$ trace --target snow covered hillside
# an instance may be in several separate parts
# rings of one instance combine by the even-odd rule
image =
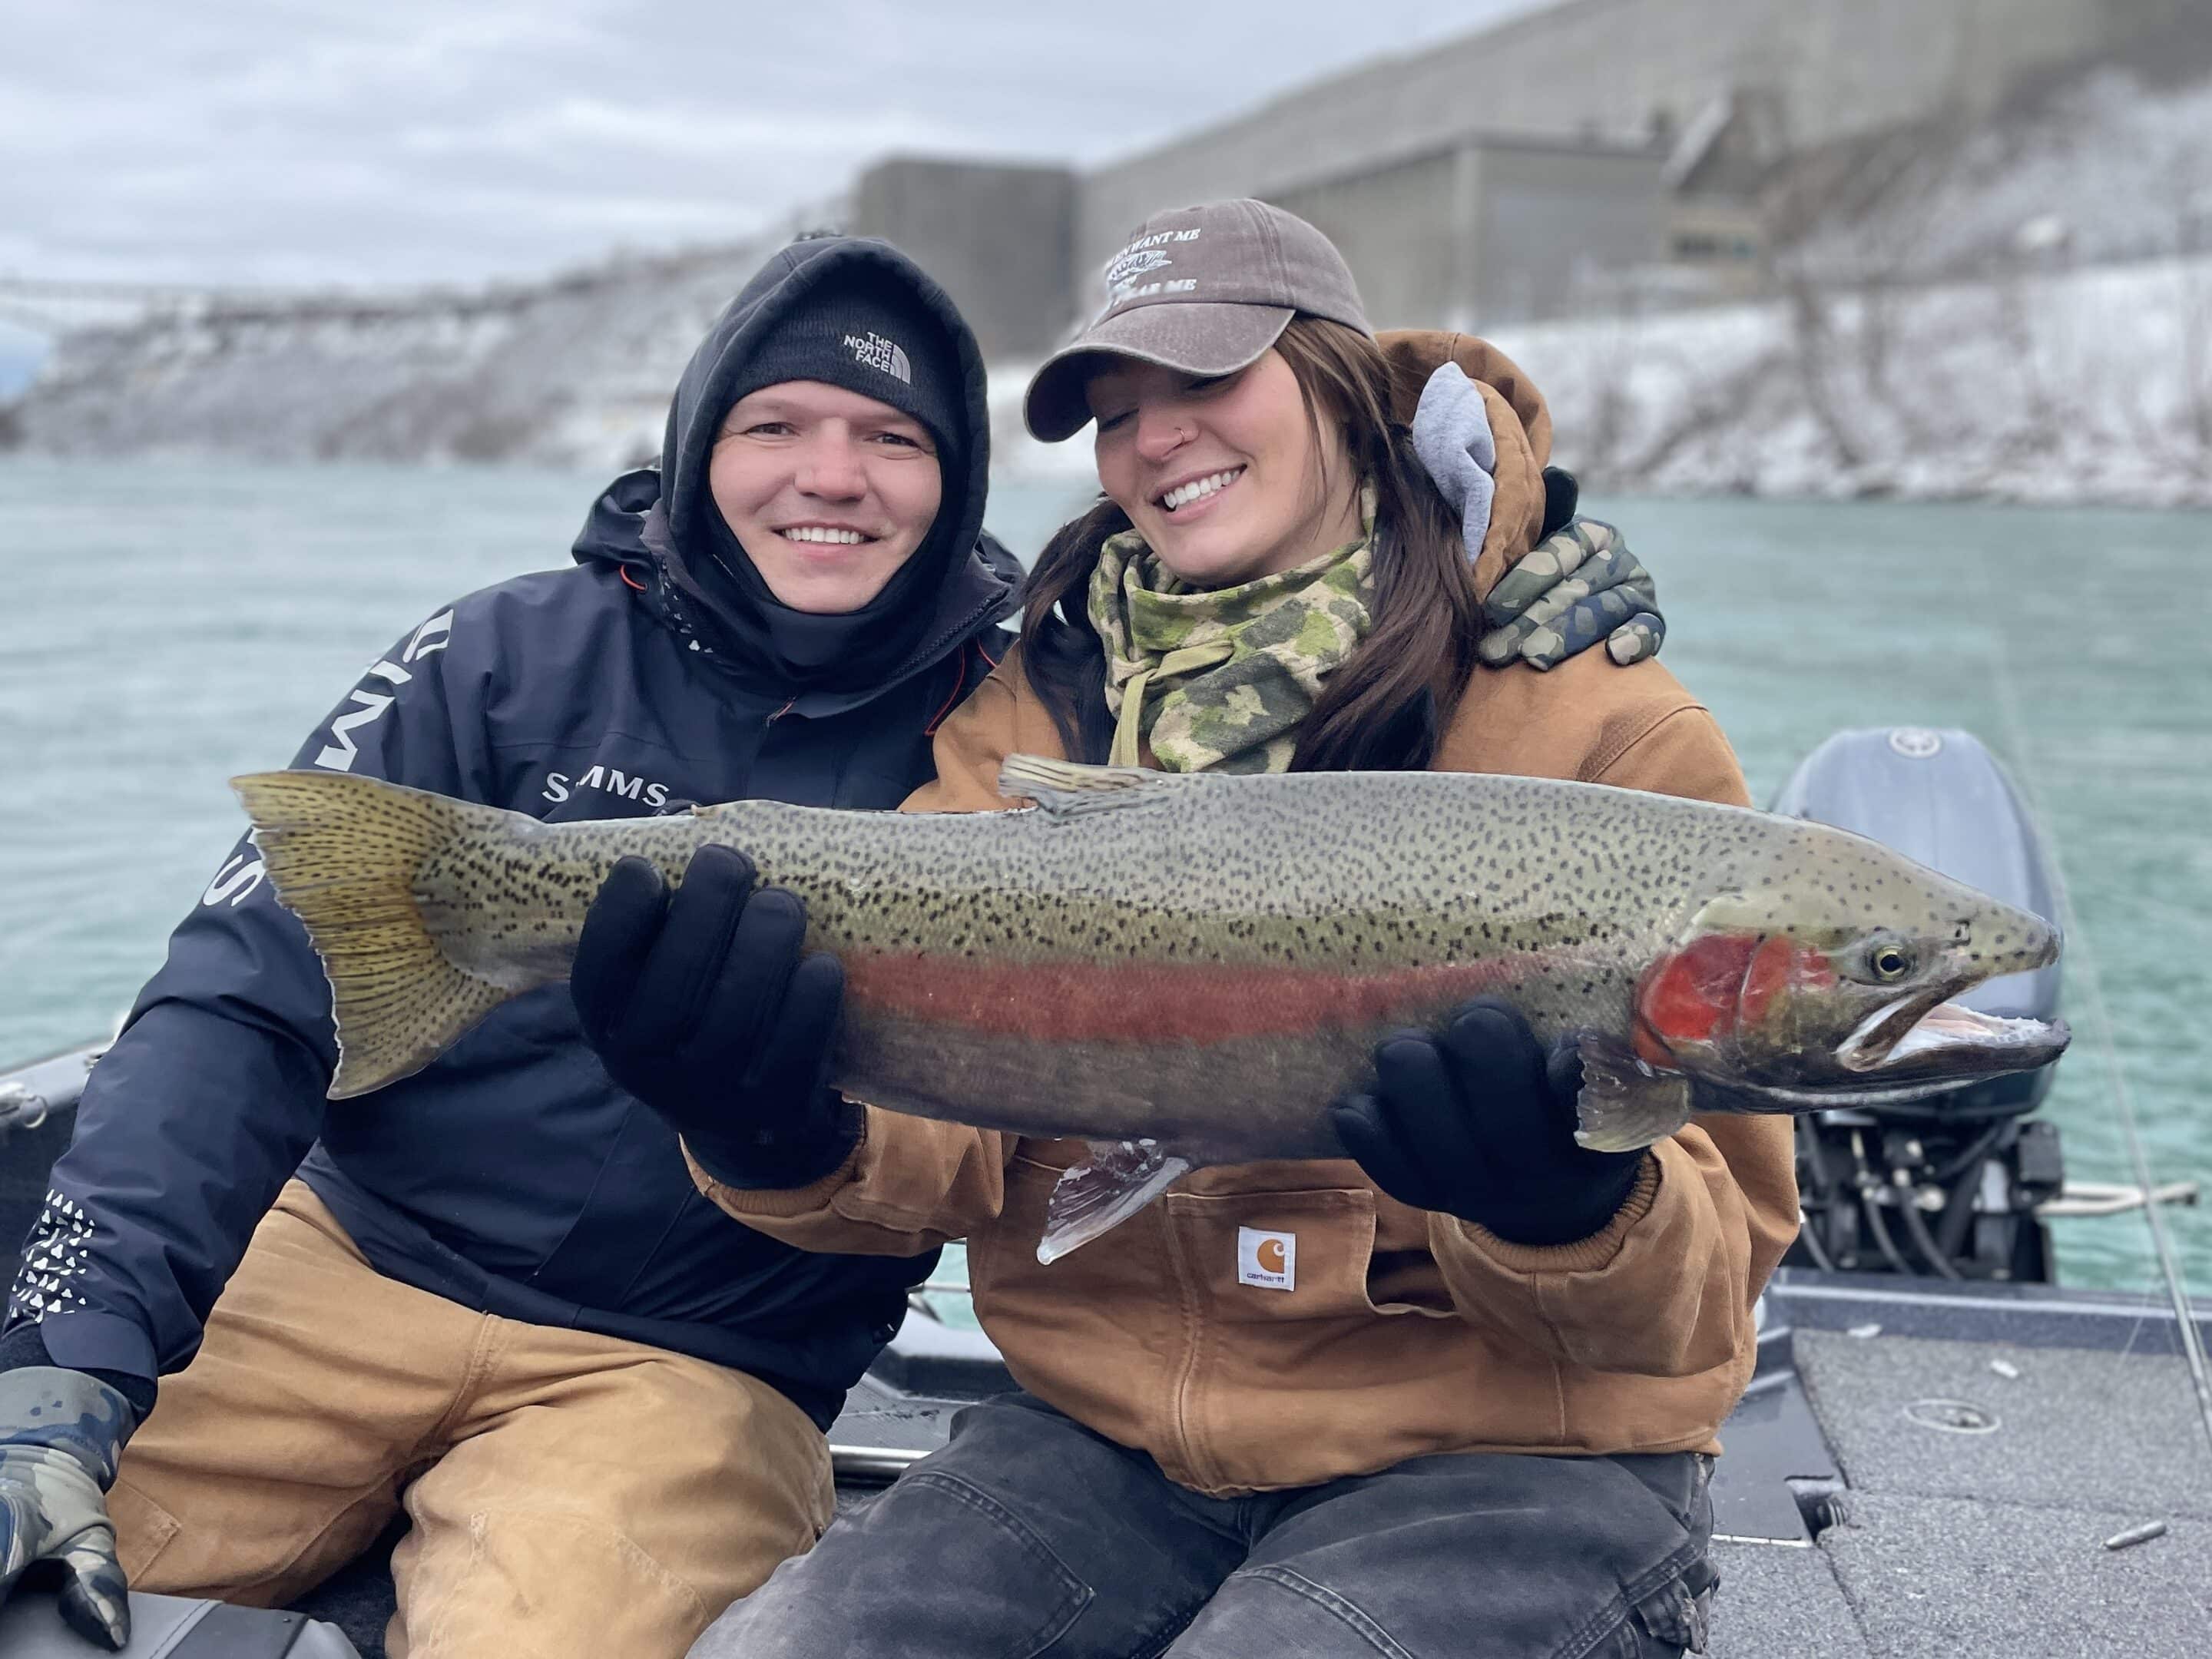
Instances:
[[[2169,64],[2167,84],[2153,85],[2118,66],[2100,67],[2049,90],[2033,105],[1977,127],[1932,122],[1852,145],[1794,168],[1796,198],[1784,210],[1807,227],[1791,263],[1833,280],[1916,280],[1979,275],[2021,267],[2099,264],[2212,251],[2212,64],[2187,74]]]
[[[1595,488],[1675,493],[1828,496],[1987,497],[2027,501],[2212,507],[2212,254],[1993,281],[1835,294],[1808,289],[1791,300],[1640,320],[1565,323],[1510,331],[1498,340],[1550,398],[1560,460]]]
[[[2166,64],[2154,82],[2110,67],[2085,74],[1980,128],[1933,125],[1795,163],[1773,221],[1782,297],[1758,303],[1519,326],[1499,337],[1553,400],[1561,459],[1598,489],[2212,504],[2212,72]],[[63,454],[215,451],[264,458],[509,460],[607,470],[654,453],[674,380],[700,334],[776,240],[641,258],[490,292],[197,309],[66,337],[26,396],[0,406],[0,441]],[[1038,477],[1087,476],[1087,445],[1036,446],[1022,434],[1017,403],[1027,366],[994,368],[994,445],[1006,473]]]
[[[216,451],[282,460],[346,458],[618,465],[657,453],[674,380],[711,321],[759,264],[766,248],[753,244],[650,258],[627,258],[544,283],[466,294],[428,293],[398,301],[313,300],[281,307],[223,306],[155,314],[131,326],[87,330],[65,336],[14,417],[18,441],[31,449],[71,454]]]

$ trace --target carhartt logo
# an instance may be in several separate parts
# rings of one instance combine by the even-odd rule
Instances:
[[[1295,1234],[1239,1227],[1237,1245],[1239,1283],[1288,1291],[1295,1289]]]
[[[910,386],[914,382],[907,353],[895,343],[872,331],[864,337],[848,334],[844,337],[843,344],[853,351],[857,362],[890,375]]]

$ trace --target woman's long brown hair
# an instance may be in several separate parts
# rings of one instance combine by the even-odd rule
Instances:
[[[1407,431],[1389,420],[1389,374],[1381,351],[1371,337],[1344,325],[1300,314],[1275,343],[1297,380],[1317,446],[1323,419],[1336,424],[1355,473],[1375,488],[1379,537],[1372,629],[1323,684],[1320,697],[1298,728],[1292,770],[1419,769],[1427,765],[1474,665],[1481,619],[1460,527],[1414,455]],[[1103,542],[1131,523],[1114,502],[1103,499],[1052,537],[1024,584],[1023,667],[1073,758],[1102,763],[1110,746],[1113,722],[1105,702],[1103,648],[1088,617],[1087,592]]]

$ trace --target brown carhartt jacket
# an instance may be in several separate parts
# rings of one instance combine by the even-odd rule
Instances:
[[[1197,1170],[1132,1219],[1050,1267],[1035,1261],[1046,1200],[1061,1170],[1086,1155],[1082,1142],[1031,1140],[867,1109],[861,1141],[841,1170],[801,1190],[739,1192],[693,1170],[707,1196],[747,1224],[805,1249],[906,1255],[965,1237],[977,1315],[1022,1387],[1116,1442],[1147,1451],[1175,1481],[1215,1496],[1312,1484],[1442,1451],[1592,1453],[1718,1450],[1716,1431],[1749,1380],[1755,1356],[1752,1304],[1797,1227],[1790,1123],[1778,1117],[1704,1117],[1656,1146],[1622,1211],[1594,1237],[1560,1247],[1519,1247],[1450,1216],[1414,1210],[1381,1194],[1352,1162],[1267,1162]],[[1655,661],[1621,669],[1589,650],[1542,675],[1523,666],[1477,672],[1437,752],[1434,769],[1577,779],[1737,804],[1747,799],[1735,757],[1711,716]],[[1453,355],[1484,387],[1500,453],[1494,522],[1475,576],[1486,592],[1539,530],[1548,425],[1535,392],[1502,356],[1463,336],[1385,336],[1406,412],[1433,364]],[[936,780],[907,802],[914,811],[996,810],[999,763],[1010,753],[1062,754],[1051,719],[1028,686],[1017,653],[939,731]]]

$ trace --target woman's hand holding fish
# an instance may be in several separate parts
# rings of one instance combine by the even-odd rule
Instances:
[[[1466,1005],[1440,1035],[1407,1032],[1377,1045],[1374,1090],[1339,1101],[1330,1114],[1341,1140],[1381,1189],[1401,1202],[1471,1220],[1510,1243],[1540,1246],[1568,1243],[1597,1232],[1613,1218],[1635,1184],[1644,1152],[1598,1153],[1578,1145],[1573,1133],[1581,1060],[1571,1043],[1547,1055],[1519,1012],[1503,1002],[1484,998]]]
[[[805,909],[796,896],[776,888],[754,891],[755,867],[740,852],[710,846],[696,852],[675,893],[647,860],[627,857],[616,864],[586,914],[571,973],[572,993],[585,1035],[617,1084],[666,1118],[684,1137],[696,1160],[726,1186],[749,1188],[801,1187],[836,1168],[856,1139],[860,1111],[826,1086],[823,1077],[841,1011],[844,975],[834,957],[804,953]]]

